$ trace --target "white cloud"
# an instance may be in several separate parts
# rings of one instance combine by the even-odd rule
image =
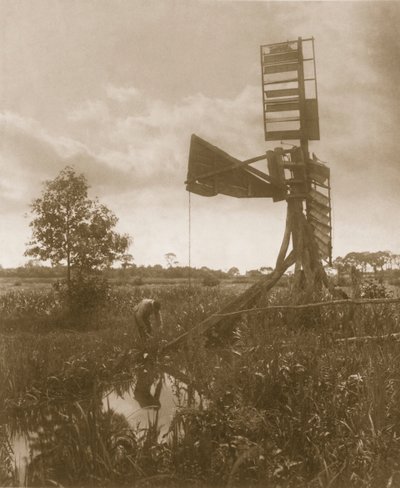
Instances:
[[[106,91],[107,97],[120,103],[123,103],[136,98],[140,96],[140,92],[134,87],[124,87],[116,86],[111,84],[107,86]]]
[[[89,100],[84,102],[80,107],[76,108],[69,113],[68,116],[69,119],[74,122],[91,122],[89,121],[103,122],[107,120],[108,116],[108,112],[107,105],[103,101],[99,100]]]

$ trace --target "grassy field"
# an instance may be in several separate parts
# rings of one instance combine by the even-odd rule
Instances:
[[[2,486],[17,484],[9,441],[14,433],[35,432],[35,449],[26,471],[29,485],[36,486],[123,486],[242,486],[293,487],[391,487],[400,486],[400,345],[394,338],[363,341],[341,341],[352,336],[382,335],[400,332],[399,304],[327,306],[313,310],[281,310],[245,315],[221,334],[192,340],[181,350],[164,355],[160,351],[163,344],[187,330],[215,311],[247,285],[235,285],[214,287],[171,285],[141,287],[112,286],[103,305],[80,317],[68,316],[56,293],[49,287],[13,288],[0,296],[1,337],[0,400],[1,425],[0,436],[0,479]],[[159,438],[155,428],[139,435],[121,415],[102,409],[101,397],[111,384],[137,383],[144,371],[150,381],[174,370],[186,378],[188,390],[199,392],[205,400],[201,407],[189,404],[179,409],[172,423],[169,438]],[[144,297],[154,297],[162,302],[164,325],[161,335],[144,344],[135,342],[131,326],[133,306]],[[268,299],[269,304],[284,304],[289,302],[289,289],[279,287]]]

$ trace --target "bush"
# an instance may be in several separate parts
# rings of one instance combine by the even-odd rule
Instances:
[[[141,276],[137,276],[132,280],[132,284],[135,286],[140,286],[144,284],[144,281],[142,277]]]
[[[104,307],[108,301],[110,296],[110,286],[107,279],[96,275],[79,275],[72,278],[69,288],[66,280],[58,281],[54,286],[56,292],[62,305],[67,309],[70,315],[74,318],[93,315],[94,312],[98,311]]]
[[[220,280],[211,275],[206,275],[202,281],[203,286],[214,287],[220,284]]]
[[[373,279],[371,279],[361,284],[361,288],[360,293],[361,298],[369,299],[384,298],[391,298],[393,294],[383,283]]]

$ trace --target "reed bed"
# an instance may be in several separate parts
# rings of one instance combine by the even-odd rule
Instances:
[[[400,484],[400,343],[391,335],[400,332],[399,303],[389,303],[296,310],[274,310],[241,316],[221,333],[202,338],[193,337],[183,349],[163,358],[158,354],[162,343],[178,335],[220,308],[231,292],[221,289],[179,287],[120,290],[110,299],[98,325],[92,316],[90,326],[67,330],[54,326],[52,331],[38,321],[38,332],[11,332],[6,326],[1,341],[0,388],[4,393],[0,403],[4,422],[21,426],[25,412],[37,412],[37,420],[27,422],[33,430],[48,435],[31,459],[28,476],[31,485],[132,486],[180,486],[349,487],[394,487]],[[109,383],[134,377],[149,357],[162,369],[175,367],[188,378],[188,387],[199,391],[207,400],[201,408],[189,404],[180,408],[172,422],[168,437],[159,439],[156,425],[141,436],[118,414],[102,409],[99,397]],[[155,342],[141,345],[135,343],[130,330],[130,315],[133,305],[146,296],[154,296],[164,304],[164,334]],[[279,289],[268,303],[281,304],[287,302],[289,290]],[[337,340],[366,335],[377,336],[377,340],[360,342]],[[43,408],[52,409],[52,415],[45,415]],[[54,435],[54,418],[59,427]],[[8,305],[7,313],[12,316],[12,307]],[[53,419],[46,428],[45,418]]]

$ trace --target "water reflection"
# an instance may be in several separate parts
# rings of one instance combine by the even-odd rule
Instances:
[[[38,486],[60,484],[64,485],[94,483],[98,480],[108,479],[116,466],[123,472],[125,463],[130,475],[134,474],[134,461],[140,447],[164,442],[168,442],[169,429],[177,407],[200,402],[199,396],[190,392],[185,384],[168,375],[148,366],[140,372],[133,381],[110,387],[106,390],[97,389],[81,401],[56,405],[47,405],[43,408],[18,413],[13,419],[9,419],[8,428],[16,468],[17,482],[19,486]]]

